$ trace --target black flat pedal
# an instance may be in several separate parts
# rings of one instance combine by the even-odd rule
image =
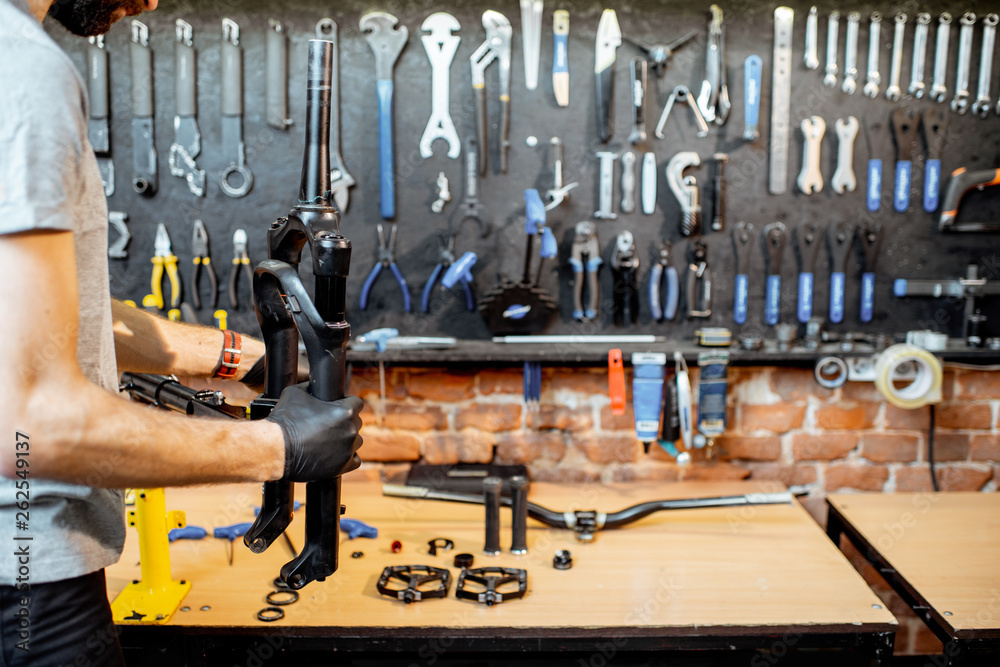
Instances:
[[[471,600],[491,606],[505,601],[524,597],[527,590],[527,571],[522,569],[491,566],[472,569],[465,569],[459,574],[456,592],[456,597]]]
[[[447,596],[451,578],[451,573],[448,569],[424,565],[401,565],[385,567],[377,583],[377,588],[380,594],[410,603],[432,598],[443,598]]]

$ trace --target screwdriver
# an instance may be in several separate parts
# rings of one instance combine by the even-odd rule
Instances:
[[[230,567],[233,563],[233,556],[234,548],[233,543],[237,537],[241,537],[248,531],[251,526],[251,522],[247,522],[214,528],[213,533],[213,537],[218,538],[224,538],[229,540],[228,558]]]

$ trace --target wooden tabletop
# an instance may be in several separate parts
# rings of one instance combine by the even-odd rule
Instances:
[[[570,531],[550,528],[528,519],[528,555],[483,556],[483,507],[435,501],[383,497],[378,483],[346,480],[343,495],[348,517],[362,520],[380,529],[378,539],[342,539],[339,571],[325,582],[309,584],[279,622],[266,624],[255,619],[281,565],[291,558],[287,546],[279,540],[263,555],[252,554],[237,541],[233,566],[228,566],[225,540],[177,541],[170,546],[173,576],[193,582],[185,604],[191,610],[176,613],[169,625],[226,628],[231,632],[275,631],[293,626],[302,635],[427,633],[454,637],[500,627],[515,635],[578,636],[591,630],[628,636],[717,635],[793,631],[820,633],[860,633],[893,632],[896,621],[800,504],[658,512],[624,528],[598,532],[592,544],[578,542]],[[455,598],[455,568],[449,597],[408,604],[378,595],[375,582],[387,565],[424,564],[451,568],[455,553],[474,553],[476,567],[494,564],[528,570],[528,595],[491,607]],[[531,484],[530,500],[556,510],[590,509],[613,511],[647,500],[778,491],[774,484],[751,482],[696,482],[666,484],[578,485]],[[189,524],[211,527],[252,520],[252,507],[260,502],[258,486],[167,489],[167,509],[185,510]],[[122,560],[107,571],[110,597],[139,575],[137,536],[130,528]],[[428,541],[438,536],[454,540],[456,549],[436,556],[428,555]],[[573,569],[559,571],[551,566],[557,549],[570,549]],[[290,530],[295,545],[302,546],[303,516],[297,516]],[[509,509],[502,510],[502,545],[510,546]],[[390,552],[394,539],[403,543],[401,553]]]
[[[927,604],[952,636],[963,638],[1000,638],[1000,493],[953,493],[861,494],[836,494],[828,497],[827,503],[898,573],[898,577]]]

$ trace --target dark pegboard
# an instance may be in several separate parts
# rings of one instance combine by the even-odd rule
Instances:
[[[518,3],[456,2],[447,7],[426,2],[340,2],[334,10],[318,2],[163,2],[157,11],[144,15],[154,56],[160,191],[148,200],[130,190],[132,156],[127,21],[115,27],[106,38],[111,64],[112,149],[117,169],[117,186],[108,208],[128,212],[132,240],[127,261],[110,260],[113,295],[139,301],[148,290],[155,223],[166,223],[189,291],[192,221],[200,217],[209,230],[223,308],[234,229],[247,229],[253,262],[265,259],[265,230],[296,202],[303,149],[305,54],[317,20],[328,15],[340,24],[342,155],[356,181],[341,226],[354,247],[348,291],[349,319],[356,333],[391,325],[410,335],[448,335],[482,340],[490,335],[478,314],[465,312],[460,291],[436,297],[430,314],[417,313],[421,291],[437,259],[437,235],[458,221],[455,210],[462,197],[462,158],[449,160],[440,141],[432,158],[422,160],[416,147],[430,112],[430,65],[419,38],[421,22],[432,12],[447,10],[460,20],[462,41],[451,68],[451,112],[460,138],[475,134],[468,58],[485,38],[480,15],[486,7],[504,13],[513,24],[510,173],[499,175],[496,125],[499,115],[496,64],[487,69],[490,127],[490,171],[481,183],[481,197],[492,221],[492,235],[480,240],[475,224],[462,227],[456,251],[477,251],[476,290],[483,294],[504,277],[517,278],[523,270],[523,189],[553,186],[549,137],[560,136],[565,144],[565,181],[580,183],[568,202],[548,215],[560,245],[559,259],[548,261],[541,283],[561,304],[546,333],[654,333],[685,341],[702,325],[734,327],[732,224],[743,219],[760,229],[769,222],[880,222],[885,235],[878,264],[874,322],[863,326],[858,319],[860,255],[849,260],[845,322],[833,330],[893,332],[926,327],[961,336],[961,304],[923,298],[899,299],[891,295],[894,278],[961,277],[967,263],[981,263],[988,278],[1000,278],[1000,236],[993,234],[942,235],[936,231],[936,216],[921,211],[923,160],[914,164],[912,208],[905,216],[892,211],[890,183],[895,156],[888,120],[893,105],[882,96],[875,100],[822,87],[822,70],[807,71],[801,63],[808,4],[790,3],[796,10],[788,195],[767,195],[770,81],[774,5],[752,2],[724,3],[732,115],[727,124],[699,140],[687,110],[674,110],[664,139],[629,147],[628,61],[640,52],[626,41],[618,51],[614,138],[608,147],[596,141],[593,70],[595,33],[603,5],[595,3],[545,3],[538,90],[525,90]],[[660,165],[657,209],[654,215],[633,214],[598,223],[602,255],[608,263],[616,234],[631,229],[641,258],[642,315],[638,326],[615,328],[611,323],[612,280],[607,265],[601,270],[602,312],[598,323],[580,324],[571,319],[572,273],[567,263],[575,222],[591,218],[597,206],[598,150],[655,151]],[[644,291],[657,238],[673,241],[675,263],[683,272],[688,241],[679,234],[679,208],[666,186],[663,168],[681,150],[698,151],[704,164],[696,170],[707,220],[711,213],[712,153],[729,153],[727,230],[705,235],[714,276],[714,312],[710,320],[684,320],[684,304],[676,322],[652,323]],[[409,40],[395,68],[395,137],[399,266],[409,280],[415,313],[406,315],[391,275],[379,278],[366,313],[357,307],[361,286],[375,260],[379,199],[374,57],[358,28],[359,17],[372,9],[391,13],[410,29]],[[683,83],[696,92],[703,77],[708,3],[626,2],[614,5],[624,34],[646,42],[669,41],[693,29],[700,35],[676,55],[656,94],[651,71],[646,124],[654,127],[670,89]],[[225,16],[239,23],[244,57],[245,132],[248,164],[256,177],[252,192],[241,200],[223,196],[215,179],[228,158],[221,155],[219,93],[220,19]],[[208,172],[207,197],[198,200],[168,169],[166,160],[173,137],[174,19],[192,22],[198,54],[198,119],[204,145],[197,164]],[[839,197],[828,188],[806,197],[793,186],[802,162],[801,119],[820,114],[829,126],[823,144],[823,172],[828,184],[835,167],[837,144],[832,124],[838,117],[857,116],[862,126],[854,151],[859,190]],[[948,142],[942,162],[945,174],[960,166],[975,169],[1000,167],[1000,119],[949,114]],[[267,18],[281,19],[291,35],[289,105],[295,124],[283,133],[267,126],[264,105],[264,55]],[[825,59],[826,16],[831,9],[862,11],[858,61],[863,83],[867,49],[867,16],[873,10],[883,14],[881,70],[887,80],[892,40],[891,17],[894,13],[990,11],[989,4],[909,3],[894,5],[820,5],[820,61]],[[570,10],[570,108],[558,108],[551,90],[551,12],[559,7]],[[765,62],[760,141],[743,142],[743,60],[753,52]],[[763,321],[764,259],[762,247],[753,256],[748,323],[738,330],[773,336]],[[885,184],[881,212],[870,214],[864,206],[865,166],[871,154],[885,160]],[[962,219],[1000,220],[1000,190],[970,194],[963,203]],[[782,322],[794,322],[797,263],[789,246],[783,261]],[[820,252],[813,311],[822,316],[828,309],[829,257]],[[440,170],[451,180],[452,200],[441,216],[430,211]],[[83,73],[85,43],[46,23]],[[253,313],[246,306],[230,315],[230,327],[256,332]],[[948,87],[953,90],[959,31],[953,25]],[[972,91],[976,90],[981,30],[978,25],[973,48]],[[902,80],[908,83],[913,26],[908,27]],[[903,103],[922,110],[933,103],[904,97]],[[983,311],[994,320],[1000,305],[986,300]],[[212,320],[208,307],[197,314],[205,324]],[[1000,325],[988,323],[987,333],[1000,336]],[[933,23],[927,70],[933,63]],[[843,62],[844,21],[842,17],[840,55]],[[527,146],[528,136],[538,137],[538,147]]]

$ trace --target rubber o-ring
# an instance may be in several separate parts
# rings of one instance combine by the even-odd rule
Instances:
[[[266,607],[257,612],[257,619],[263,622],[273,622],[284,618],[285,613],[284,610],[278,607]]]
[[[266,602],[270,605],[283,606],[292,604],[298,601],[300,595],[296,591],[284,589],[281,589],[270,592],[266,597]],[[290,596],[286,598],[275,598],[275,596]]]

